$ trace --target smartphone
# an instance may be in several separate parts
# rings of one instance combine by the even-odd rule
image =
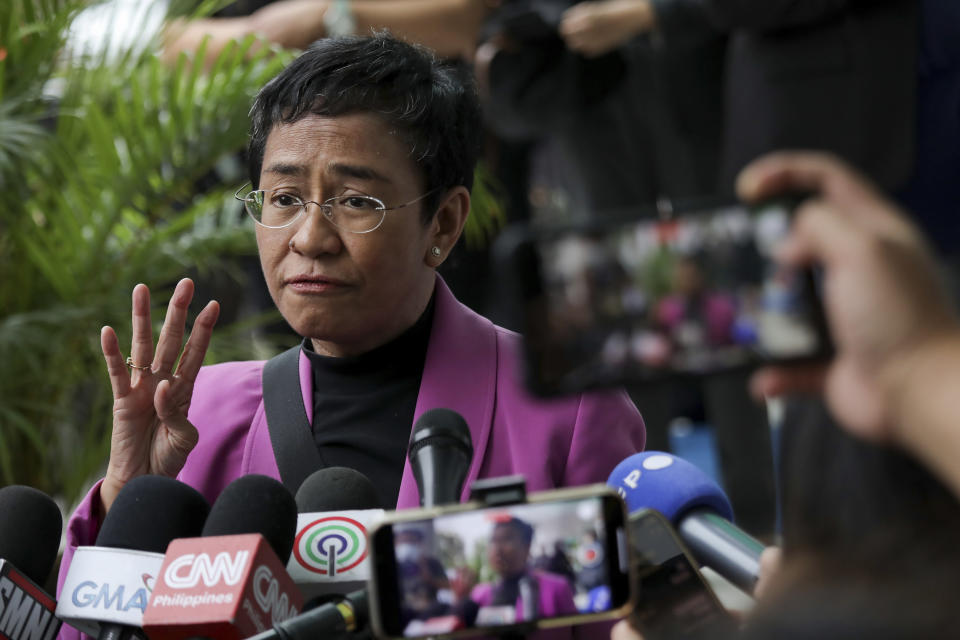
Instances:
[[[629,607],[631,586],[624,501],[608,487],[599,485],[530,494],[524,503],[488,507],[479,502],[391,513],[370,531],[371,567],[371,621],[377,637],[402,638],[433,636],[499,635],[511,631],[570,625],[623,616]]]
[[[670,524],[663,515],[653,509],[646,509],[629,515],[628,534],[634,571],[634,603],[630,618],[631,624],[649,640],[700,637],[705,635],[734,630],[734,619],[725,609],[699,571],[696,564]]]
[[[677,210],[669,219],[622,220],[549,229],[514,229],[500,237],[494,251],[501,297],[512,301],[510,322],[525,335],[526,383],[538,395],[561,395],[589,389],[681,377],[708,375],[770,362],[781,363],[828,359],[832,349],[812,270],[784,268],[773,260],[774,251],[789,231],[797,198],[787,198],[752,207],[726,202],[701,203]]]

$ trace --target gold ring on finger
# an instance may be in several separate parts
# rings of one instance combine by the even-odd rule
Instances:
[[[132,360],[132,356],[128,356],[125,362],[128,368],[134,369],[142,371],[146,371],[150,370],[151,366],[150,364],[146,365],[138,365],[134,364]]]

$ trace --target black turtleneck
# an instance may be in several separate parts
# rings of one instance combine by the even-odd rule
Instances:
[[[313,435],[323,464],[328,467],[341,466],[352,468],[362,473],[372,481],[378,493],[381,508],[395,509],[432,325],[434,305],[432,297],[424,312],[414,325],[390,342],[358,356],[338,357],[323,356],[314,351],[309,339],[304,339],[303,348],[311,362],[313,375]]]

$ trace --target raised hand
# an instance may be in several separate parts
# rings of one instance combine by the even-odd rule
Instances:
[[[914,373],[913,362],[942,349],[942,338],[952,339],[958,330],[955,314],[939,279],[931,250],[907,217],[856,173],[831,155],[779,152],[752,163],[739,177],[738,190],[743,200],[756,201],[788,191],[813,191],[817,195],[799,208],[790,236],[778,255],[784,264],[800,265],[816,261],[825,268],[824,305],[837,353],[829,367],[772,367],[759,371],[751,382],[756,395],[775,395],[786,392],[823,391],[835,417],[853,434],[873,440],[890,440],[897,425],[895,400]]]
[[[110,378],[114,398],[111,449],[107,472],[100,493],[104,514],[108,510],[120,489],[132,478],[149,473],[176,477],[198,440],[197,430],[187,419],[195,380],[207,349],[219,312],[218,302],[210,301],[198,315],[177,366],[177,358],[183,343],[187,313],[194,291],[193,281],[185,278],[178,283],[172,296],[155,351],[150,316],[150,292],[145,284],[137,284],[132,293],[132,344],[129,358],[124,360],[116,334],[110,326],[101,330],[101,345]]]

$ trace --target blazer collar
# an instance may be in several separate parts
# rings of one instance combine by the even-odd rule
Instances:
[[[495,396],[497,364],[497,346],[494,325],[459,302],[438,274],[435,291],[435,311],[431,335],[427,350],[420,390],[414,416],[414,422],[426,411],[436,408],[448,408],[461,414],[470,428],[474,454],[461,494],[461,501],[469,496],[470,485],[478,477],[492,425]],[[419,507],[419,494],[408,458],[405,463],[397,505],[397,509]]]
[[[497,371],[497,345],[494,325],[487,319],[477,314],[458,301],[438,274],[435,287],[435,311],[414,418],[414,423],[425,412],[434,408],[448,408],[461,414],[470,428],[474,454],[461,496],[461,501],[469,496],[469,485],[478,477],[492,425]],[[408,458],[404,466],[397,506],[398,509],[419,506],[419,493]],[[312,424],[312,377],[310,361],[301,350],[299,365],[301,390],[308,419]]]

